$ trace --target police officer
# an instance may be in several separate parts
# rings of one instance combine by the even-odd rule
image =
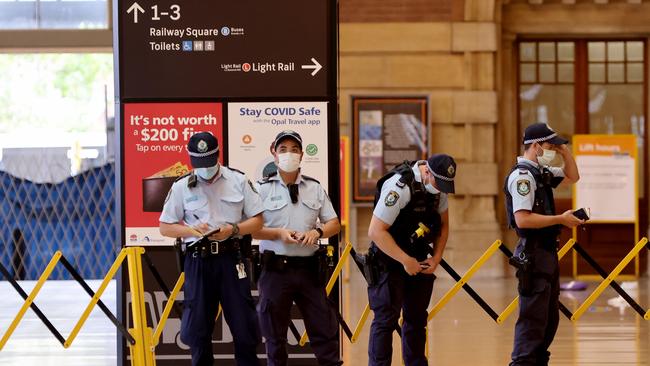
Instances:
[[[286,348],[291,306],[294,301],[303,316],[312,347],[320,365],[340,365],[338,337],[338,326],[332,306],[328,301],[325,290],[325,282],[322,275],[325,269],[323,252],[319,248],[319,240],[336,235],[340,230],[340,224],[327,193],[318,181],[301,173],[300,164],[303,156],[301,135],[289,129],[278,134],[271,146],[271,151],[278,169],[257,184],[264,206],[264,228],[253,235],[260,240],[262,271],[258,284],[259,294],[258,313],[262,334],[265,338],[269,366],[286,365],[288,356]]]
[[[435,270],[441,259],[448,235],[448,193],[454,193],[454,179],[456,172],[456,165],[452,157],[442,154],[435,154],[425,161],[406,162],[398,166],[378,181],[375,199],[375,206],[368,233],[372,243],[369,253],[378,269],[376,278],[369,280],[368,292],[370,307],[375,315],[371,326],[368,350],[370,366],[390,365],[392,357],[392,334],[397,326],[401,310],[403,315],[403,322],[401,330],[403,359],[406,366],[428,365],[424,350],[426,338],[427,308],[432,294]]]
[[[212,232],[206,239],[195,245],[186,247],[184,265],[185,278],[184,291],[184,308],[181,326],[181,340],[191,348],[192,365],[213,365],[212,335],[219,304],[221,304],[224,317],[233,335],[236,361],[238,365],[258,365],[256,347],[259,341],[254,303],[251,293],[250,280],[247,276],[245,245],[250,243],[250,234],[263,226],[262,202],[252,183],[240,172],[218,164],[219,148],[217,139],[207,131],[191,135],[187,148],[193,169],[191,173],[178,179],[173,185],[166,200],[160,219],[160,233],[166,237],[182,238],[186,243],[194,243],[205,234]]]
[[[576,163],[567,146],[568,141],[560,137],[544,123],[535,123],[526,128],[523,140],[524,150],[523,156],[517,158],[517,162],[505,182],[506,207],[509,225],[516,230],[519,240],[513,257],[510,262],[518,268],[520,313],[515,328],[514,346],[511,365],[547,365],[550,357],[548,349],[554,337],[559,321],[559,270],[557,252],[558,236],[562,225],[571,228],[583,223],[569,210],[560,215],[555,214],[553,191],[560,183],[574,183],[580,179]],[[548,166],[559,154],[565,163],[563,168]]]

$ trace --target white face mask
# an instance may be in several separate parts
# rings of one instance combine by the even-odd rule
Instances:
[[[556,155],[556,150],[544,149],[542,147],[543,153],[541,156],[537,156],[537,159],[538,163],[542,166],[547,166],[554,160]]]
[[[286,152],[288,153],[282,153],[278,154],[278,168],[285,172],[291,173],[296,171],[300,166],[301,156],[300,154],[292,153]]]
[[[196,175],[205,180],[209,180],[211,179],[218,173],[219,169],[219,164],[216,165],[212,167],[198,168],[194,169],[196,174]]]
[[[428,182],[424,185],[427,192],[428,192],[432,194],[437,194],[441,192],[433,186],[432,182]]]

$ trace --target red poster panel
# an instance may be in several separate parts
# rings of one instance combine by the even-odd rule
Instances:
[[[160,213],[169,188],[178,177],[188,172],[191,168],[186,148],[190,136],[197,132],[204,131],[212,132],[222,142],[223,124],[221,103],[130,103],[124,105],[123,131],[124,203],[124,211],[126,245],[158,245],[173,244],[173,239],[162,237],[158,231]]]

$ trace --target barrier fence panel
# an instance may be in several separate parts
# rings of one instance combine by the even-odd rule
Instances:
[[[66,178],[61,181],[51,181],[47,176],[30,176],[29,171],[49,171],[58,160],[45,154],[10,166],[13,174],[0,170],[0,263],[9,270],[12,278],[19,280],[36,280],[41,270],[46,264],[52,253],[59,251],[77,268],[80,275],[86,279],[101,279],[118,251],[115,245],[116,241],[115,202],[114,196],[115,186],[114,164],[111,163],[89,169],[79,174]],[[51,279],[72,279],[71,274],[58,266],[51,275]],[[0,169],[8,168],[0,164]]]
[[[99,307],[117,328],[128,339],[132,365],[144,366],[155,365],[155,351],[166,323],[174,307],[185,280],[184,273],[181,273],[172,290],[167,290],[164,282],[160,285],[166,289],[167,302],[155,330],[148,326],[143,281],[142,256],[155,277],[160,277],[152,261],[146,255],[143,247],[129,247],[121,250],[107,272],[97,291],[92,290],[73,266],[60,251],[55,252],[31,291],[28,295],[13,278],[9,270],[0,263],[0,273],[9,280],[14,288],[25,301],[15,317],[0,339],[0,352],[22,319],[27,310],[31,308],[65,348],[70,347],[95,306]],[[52,275],[59,261],[65,269],[92,298],[66,340],[35,304],[35,300],[44,284]],[[634,247],[619,263],[611,273],[607,274],[597,262],[577,243],[572,238],[558,252],[558,258],[562,259],[570,250],[574,250],[588,262],[604,279],[574,313],[560,303],[560,309],[572,322],[576,322],[609,285],[641,316],[646,320],[650,320],[650,310],[646,311],[615,281],[620,273],[644,248],[650,250],[647,238],[643,238]],[[498,315],[467,283],[496,251],[501,251],[507,258],[513,254],[500,240],[496,240],[470,267],[466,273],[461,276],[445,260],[441,261],[441,265],[452,277],[456,282],[438,301],[429,312],[428,320],[432,320],[449,301],[463,288],[497,324],[502,324],[518,305],[518,296]],[[126,260],[128,264],[128,273],[130,286],[133,327],[127,330],[114,316],[100,299],[108,284]],[[343,318],[339,313],[339,320],[344,332],[351,343],[355,343],[370,314],[370,307],[367,303],[353,331],[348,326]],[[343,267],[351,255],[356,259],[352,245],[348,242],[341,253],[340,258],[326,286],[326,292],[329,294],[341,274]],[[308,339],[304,332],[300,338],[300,346],[305,345]],[[297,339],[299,334],[294,330]]]

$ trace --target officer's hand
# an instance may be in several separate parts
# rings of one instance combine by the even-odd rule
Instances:
[[[422,271],[420,264],[416,259],[412,257],[409,257],[402,263],[405,270],[409,275],[413,276],[417,274]]]
[[[302,246],[313,246],[317,245],[320,234],[315,230],[312,230],[305,232],[303,236],[300,241],[301,242]]]
[[[211,230],[208,224],[206,223],[201,223],[197,225],[192,228],[197,231],[202,235],[210,231]]]
[[[435,257],[429,257],[424,261],[420,262],[422,268],[423,268],[421,272],[423,274],[433,274],[435,271],[440,261],[440,259],[436,259]]]
[[[218,241],[222,241],[228,239],[232,234],[233,227],[229,224],[227,224],[219,227],[219,231],[208,238],[211,240]]]
[[[561,216],[561,220],[563,225],[569,228],[573,228],[579,225],[584,224],[584,220],[582,220],[573,215],[573,210],[566,210]]]
[[[280,228],[276,229],[279,231],[278,239],[287,244],[297,244],[300,242],[293,237],[297,234],[296,231]]]

